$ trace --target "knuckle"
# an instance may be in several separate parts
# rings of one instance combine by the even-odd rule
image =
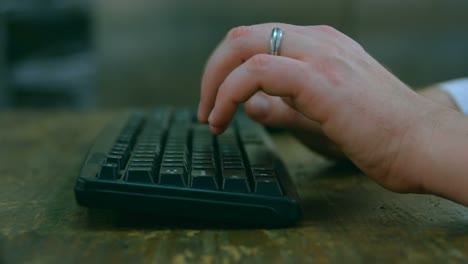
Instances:
[[[358,43],[345,34],[331,26],[327,25],[320,25],[316,26],[313,26],[314,28],[331,36],[330,40],[332,41],[330,42],[329,40],[328,44],[333,44],[330,46],[335,47],[352,47],[357,50],[361,50],[362,48]]]
[[[317,28],[319,30],[326,32],[335,34],[339,33],[339,31],[333,27],[328,25],[319,25],[314,27]]]
[[[216,100],[218,101],[221,99],[222,102],[224,102],[223,105],[226,103],[230,103],[239,104],[240,102],[239,96],[241,95],[240,93],[236,92],[236,86],[231,82],[225,82],[220,88],[217,95]]]
[[[226,101],[227,102],[231,104],[238,105],[242,103],[243,103],[244,100],[242,100],[242,93],[236,92],[234,88],[233,90],[234,87],[229,88],[231,89],[227,88],[224,92],[224,95],[223,95]]]
[[[233,28],[227,33],[226,38],[228,41],[232,41],[248,36],[253,30],[254,29],[250,26],[240,26]]]
[[[271,59],[269,55],[263,54],[258,54],[251,57],[251,59],[249,61],[250,64],[254,69],[263,68],[269,64]]]
[[[335,86],[340,86],[342,85],[344,81],[341,77],[342,71],[340,71],[340,68],[344,68],[340,65],[342,64],[346,64],[347,63],[343,63],[341,58],[331,57],[323,59],[317,61],[314,65],[314,71],[315,71],[327,81]]]

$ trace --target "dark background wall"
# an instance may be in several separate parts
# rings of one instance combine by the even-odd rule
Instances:
[[[332,25],[357,40],[374,56],[388,67],[403,80],[413,86],[421,86],[446,79],[468,75],[468,1],[462,0],[353,0],[325,0],[321,1],[299,0],[280,1],[268,0],[247,0],[227,1],[205,0],[194,1],[168,0],[152,1],[148,0],[128,1],[101,0],[97,8],[97,25],[96,32],[101,74],[98,86],[99,103],[106,106],[123,106],[137,104],[149,105],[168,102],[179,104],[191,104],[196,102],[201,74],[206,58],[228,30],[235,26],[274,21],[305,25],[320,24]],[[131,89],[120,89],[127,86]]]
[[[41,71],[35,75],[17,75],[24,72],[24,64],[16,61],[0,61],[0,66],[7,69],[6,86],[0,83],[0,99],[14,95],[24,95],[25,99],[9,106],[106,107],[151,106],[162,103],[181,104],[196,104],[199,94],[199,83],[204,64],[210,53],[231,27],[274,21],[303,25],[328,24],[347,34],[359,42],[376,58],[412,87],[419,87],[440,81],[468,75],[468,0],[312,0],[244,0],[230,1],[208,0],[99,0],[95,1],[63,0],[41,0],[36,6],[36,11],[30,24],[34,25],[34,19],[42,19],[40,14],[56,14],[55,23],[69,29],[68,40],[62,40],[68,52],[40,57],[43,62],[54,56],[56,64],[38,64]],[[6,27],[7,36],[18,31],[12,14],[26,14],[20,7],[5,13],[6,24],[2,22],[1,2],[0,7],[0,33]],[[44,76],[48,74],[55,78],[47,79],[33,89],[12,83],[24,83],[24,77],[37,82],[37,75]],[[24,40],[6,39],[7,59],[13,47]],[[45,40],[29,39],[25,44],[34,47]],[[29,35],[21,28],[19,36]],[[63,93],[67,96],[54,96],[54,92]],[[49,83],[61,88],[50,89]],[[43,12],[47,5],[52,12]],[[53,40],[54,45],[60,44],[61,40]],[[75,17],[75,22],[70,22],[70,17]],[[49,28],[53,33],[57,29]]]
[[[6,86],[5,79],[6,72],[5,68],[6,64],[6,53],[5,28],[5,20],[4,16],[0,13],[0,107],[7,104]]]

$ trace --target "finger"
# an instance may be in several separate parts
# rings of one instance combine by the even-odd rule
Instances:
[[[296,98],[305,87],[309,86],[311,82],[309,77],[306,63],[296,60],[284,57],[261,54],[253,57],[245,63],[234,70],[226,79],[219,89],[216,99],[215,106],[211,112],[208,120],[213,132],[217,134],[221,133],[229,124],[239,104],[246,101],[251,97],[260,89],[269,95]]]
[[[304,28],[285,24],[261,24],[263,25],[245,26],[236,28],[230,31],[225,38],[217,48],[207,63],[202,80],[201,94],[198,115],[200,122],[206,122],[209,114],[214,105],[214,101],[219,87],[229,73],[256,54],[267,54],[269,50],[269,42],[271,31],[275,26],[281,27],[283,31],[283,35],[280,50],[282,56],[293,58],[298,58],[302,56],[307,44],[306,35],[303,34]]]
[[[286,128],[299,131],[304,130],[308,133],[311,131],[321,131],[318,123],[309,119],[292,107],[285,103],[282,97],[270,96],[261,91],[259,91],[246,102],[244,106],[246,113],[254,120],[268,126]]]

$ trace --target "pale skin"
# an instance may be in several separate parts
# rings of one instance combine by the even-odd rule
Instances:
[[[431,193],[468,205],[468,119],[457,111],[456,106],[449,96],[436,89],[427,89],[418,94],[411,89],[370,56],[361,46],[347,36],[328,26],[297,26],[276,23],[233,28],[209,58],[202,80],[201,97],[198,112],[200,122],[209,123],[213,134],[221,134],[230,123],[238,105],[244,102],[246,112],[255,120],[265,125],[288,128],[304,143],[311,148],[332,157],[339,158],[345,156],[365,173],[383,187],[396,192]],[[276,25],[284,31],[279,56],[268,55],[268,43],[271,31]]]

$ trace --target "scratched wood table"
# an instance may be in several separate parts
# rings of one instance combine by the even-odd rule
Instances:
[[[98,132],[116,114],[112,112],[46,112],[42,113],[24,112],[2,112],[0,116],[0,263],[138,263],[143,262],[166,263],[226,263],[231,262],[254,263],[384,263],[406,262],[417,263],[468,263],[468,208],[428,195],[405,195],[392,193],[383,189],[356,170],[348,166],[338,166],[307,151],[292,138],[282,134],[273,136],[298,187],[305,211],[305,218],[298,226],[281,229],[258,229],[176,225],[162,225],[154,219],[149,220],[136,216],[124,216],[103,210],[90,210],[77,206],[74,199],[73,187],[84,156]]]

